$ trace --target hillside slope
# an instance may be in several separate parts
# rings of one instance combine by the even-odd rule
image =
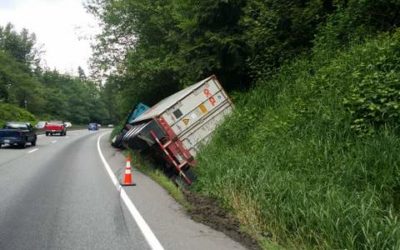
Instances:
[[[400,140],[398,133],[400,98],[400,31],[391,35],[387,34],[337,51],[315,47],[312,54],[283,67],[274,79],[260,83],[255,89],[236,100],[236,111],[218,131],[211,144],[201,152],[197,170],[199,179],[193,188],[199,192],[218,199],[238,218],[245,230],[258,237],[261,243],[266,238],[289,248],[354,249],[400,249],[400,223],[398,218],[400,209]]]

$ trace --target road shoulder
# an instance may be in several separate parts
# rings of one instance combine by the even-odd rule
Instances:
[[[134,169],[133,172],[133,178],[136,186],[124,188],[127,194],[142,215],[161,243],[167,249],[246,249],[240,243],[236,242],[224,234],[198,222],[193,221],[187,214],[184,208],[173,199],[169,195],[165,190],[147,176]],[[111,147],[108,141],[108,132],[101,140],[100,145],[103,155],[117,178],[121,179],[125,165],[125,159],[121,152]]]

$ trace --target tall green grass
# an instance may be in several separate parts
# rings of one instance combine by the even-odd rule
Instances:
[[[354,44],[348,50],[336,51],[317,49],[310,55],[284,66],[275,78],[260,83],[253,91],[237,99],[234,114],[219,128],[212,141],[199,155],[198,176],[194,189],[198,191],[221,200],[237,217],[247,231],[255,235],[262,242],[266,237],[287,247],[297,249],[400,249],[400,140],[396,118],[381,121],[381,114],[396,113],[396,109],[374,111],[376,97],[368,96],[389,86],[397,92],[389,98],[393,108],[400,103],[399,67],[400,63],[400,34],[387,34],[360,44]],[[377,74],[382,81],[373,81],[368,86],[369,90],[366,95],[363,83]],[[371,113],[379,118],[379,123],[375,124]],[[386,100],[380,100],[383,108]]]

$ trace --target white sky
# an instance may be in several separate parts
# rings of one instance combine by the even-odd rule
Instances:
[[[14,25],[17,32],[20,32],[22,28],[27,28],[30,33],[36,33],[37,44],[43,44],[43,48],[45,53],[42,57],[46,66],[52,69],[56,68],[58,71],[76,74],[79,65],[85,70],[86,75],[89,75],[88,64],[88,60],[91,54],[90,42],[89,38],[99,31],[94,17],[85,10],[81,0],[0,0],[0,25],[5,26],[9,21]]]

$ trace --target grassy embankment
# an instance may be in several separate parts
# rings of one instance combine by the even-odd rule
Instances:
[[[258,237],[262,245],[267,238],[291,249],[400,249],[400,140],[398,130],[400,91],[400,33],[384,35],[339,51],[320,48],[314,49],[313,54],[285,65],[273,79],[261,83],[250,92],[235,99],[236,109],[233,115],[220,127],[211,144],[201,152],[197,169],[199,178],[194,187],[196,191],[219,200],[238,218],[244,230]]]
[[[4,126],[5,122],[10,121],[24,121],[29,122],[33,125],[37,122],[35,116],[29,112],[23,109],[10,104],[8,104],[0,103],[0,127]]]

